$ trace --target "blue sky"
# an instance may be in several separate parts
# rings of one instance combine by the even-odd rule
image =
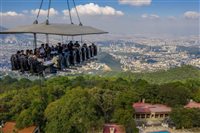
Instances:
[[[147,12],[159,12],[160,14],[167,15],[176,15],[188,10],[198,11],[200,10],[199,8],[200,4],[199,0],[152,0],[151,5],[149,6],[134,6],[136,7],[129,5],[122,5],[116,0],[76,0],[77,5],[81,4],[94,3],[95,3],[101,6],[106,6],[108,5],[121,10],[128,13]],[[8,11],[12,10],[16,11],[27,10],[31,9],[38,8],[41,0],[1,0],[2,4],[2,10],[4,11]],[[52,0],[52,5],[54,8],[62,10],[67,8],[67,4],[66,0]],[[46,2],[48,2],[48,0],[43,0]],[[47,9],[47,4],[43,7],[46,7]]]
[[[107,29],[112,33],[121,34],[119,33],[138,34],[159,34],[184,35],[199,35],[199,27],[200,23],[199,21],[200,15],[199,10],[200,4],[199,0],[120,0],[101,0],[75,0],[81,11],[80,15],[84,23],[88,25],[92,25],[96,26],[100,28]],[[1,12],[1,25],[8,27],[13,27],[17,25],[30,24],[34,19],[36,15],[36,10],[39,6],[41,0],[1,0]],[[66,12],[63,11],[67,9],[67,0],[52,0],[52,12],[51,20],[56,23],[58,20],[66,22],[66,19],[69,19]],[[45,11],[48,6],[48,0],[44,0],[45,2],[43,7],[44,11],[43,18],[45,18]],[[109,9],[105,8],[109,5]],[[21,21],[19,23],[19,17]]]

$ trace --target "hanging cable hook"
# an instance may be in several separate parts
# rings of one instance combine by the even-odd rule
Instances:
[[[78,11],[76,5],[75,0],[73,0],[74,7],[79,21],[79,25],[82,26],[82,25]]]
[[[69,0],[67,0],[68,9],[69,13],[70,19],[71,24],[73,24],[71,12],[70,7]]]
[[[38,20],[40,13],[43,3],[44,0],[42,0],[40,4],[40,8],[39,8],[37,16],[35,22],[34,20],[34,24],[38,24]]]

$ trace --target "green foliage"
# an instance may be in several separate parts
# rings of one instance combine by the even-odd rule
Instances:
[[[171,112],[170,117],[175,124],[176,128],[186,128],[199,127],[200,125],[200,109],[189,109],[181,108],[177,108],[175,109]]]
[[[167,70],[161,70],[154,72],[145,72],[141,73],[123,72],[114,72],[116,71],[111,72],[103,73],[103,76],[114,77],[120,77],[120,76],[127,79],[141,79],[145,80],[150,83],[155,84],[160,84],[167,83],[171,82],[180,81],[184,82],[188,80],[195,80],[199,81],[200,79],[200,72],[199,68],[193,67],[194,66],[189,66],[185,65],[187,66],[178,67]]]
[[[62,98],[48,105],[48,106],[45,111],[45,115],[47,119],[48,124],[45,131],[51,133],[49,132],[63,133],[61,132],[70,133],[76,132],[79,133],[87,132],[88,129],[89,131],[93,127],[98,125],[98,123],[101,123],[101,119],[98,119],[96,115],[95,116],[96,112],[92,98],[88,91],[78,88],[75,89],[67,91],[66,95]]]
[[[160,96],[162,102],[167,104],[168,105],[174,107],[179,106],[183,105],[182,106],[186,104],[189,98],[190,100],[191,96],[191,91],[183,85],[183,84],[179,82],[174,82],[176,83],[165,84],[161,86],[160,85],[160,90],[158,95]]]
[[[21,129],[19,128],[22,128],[27,127],[33,125],[34,124],[33,120],[32,116],[33,118],[32,113],[30,109],[25,109],[27,110],[23,110],[20,114],[16,121],[17,125],[16,124],[17,128]]]
[[[17,121],[17,128],[23,128],[32,125],[38,125],[42,128],[43,132],[54,133],[60,133],[64,132],[69,133],[83,133],[91,131],[100,131],[104,123],[116,123],[124,125],[128,133],[136,132],[135,125],[133,118],[134,111],[132,107],[133,103],[144,99],[148,102],[153,103],[161,103],[169,105],[173,107],[183,107],[189,99],[193,99],[198,102],[200,102],[200,87],[199,72],[196,68],[186,66],[182,68],[176,68],[168,71],[152,73],[133,74],[128,72],[113,76],[94,76],[86,75],[66,77],[62,76],[46,79],[41,78],[37,80],[33,81],[26,79],[15,79],[8,76],[0,79],[0,120],[10,121],[8,120]],[[179,108],[172,111],[171,116],[177,127],[181,128],[200,127],[200,118],[199,110],[184,110]]]

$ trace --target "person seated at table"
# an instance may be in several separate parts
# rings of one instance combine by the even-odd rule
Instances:
[[[26,55],[24,54],[24,50],[21,50],[19,59],[20,61],[20,68],[21,68],[20,70],[23,74],[25,72],[26,68]]]
[[[28,62],[28,58],[30,54],[30,50],[28,48],[26,51],[25,57],[25,61],[24,64],[25,62],[24,66],[26,71],[29,71],[30,69],[29,63]]]
[[[29,50],[29,56],[32,55],[33,55],[33,50]]]
[[[50,48],[47,42],[45,45],[45,48],[46,58],[50,58],[51,50],[51,46]]]
[[[41,44],[41,47],[39,47],[39,53],[41,58],[44,58],[46,53],[45,54],[45,49],[44,44]]]
[[[28,63],[30,67],[30,72],[33,73],[36,71],[36,66],[34,66],[34,60],[38,60],[37,59],[36,55],[33,54],[31,50],[30,49],[30,53],[28,57]]]
[[[59,56],[57,55],[58,56],[54,56],[51,61],[54,65],[54,67],[58,68],[59,66]]]
[[[65,45],[63,49],[63,55],[65,63],[64,63],[66,68],[68,68],[70,64],[69,59],[70,56],[70,52],[67,45]]]
[[[90,50],[87,45],[88,44],[84,43],[83,46],[86,50],[86,59],[90,59],[91,55],[90,57]]]
[[[10,60],[11,60],[12,71],[13,70],[19,70],[20,69],[20,65],[19,60],[20,51],[17,51],[17,53],[12,55]]]
[[[51,49],[51,51],[55,51],[55,48],[52,44]]]
[[[58,48],[57,46],[58,51],[58,54],[62,54],[63,46],[62,48],[61,43],[58,43]]]
[[[28,56],[29,55],[29,51],[31,50],[27,49],[26,52],[26,54],[24,55]]]
[[[80,45],[78,41],[76,41],[74,45],[74,46],[79,48],[80,46]]]
[[[21,69],[20,61],[20,57],[21,53],[19,50],[16,55],[16,61],[18,70]]]
[[[68,44],[68,47],[70,51],[74,49],[73,48],[74,45],[72,41],[71,40]]]
[[[41,62],[37,57],[35,58],[34,56],[34,63],[33,64],[35,69],[35,73],[40,74],[42,74],[45,68],[42,64],[44,62]]]
[[[97,56],[97,51],[98,53],[97,46],[93,43],[92,42],[92,46],[94,50],[94,56]]]
[[[76,50],[71,50],[70,53],[70,64],[72,65],[76,65]]]
[[[90,57],[93,57],[94,56],[93,52],[94,54],[94,50],[92,46],[90,45],[89,47]]]
[[[86,59],[86,48],[85,47],[81,47],[82,57],[82,61],[85,61]]]
[[[79,65],[82,61],[82,52],[80,48],[77,48],[76,51],[76,61]]]

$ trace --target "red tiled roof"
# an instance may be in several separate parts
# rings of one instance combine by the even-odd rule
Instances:
[[[139,102],[137,103],[135,103],[132,105],[135,110],[136,113],[149,113],[153,112],[155,113],[170,112],[171,110],[171,108],[165,105],[159,104],[151,104],[147,103]]]
[[[16,129],[15,128],[16,123],[14,122],[6,122],[3,128],[3,133],[14,133],[12,132]]]
[[[36,127],[37,126],[33,126],[19,130],[15,127],[16,125],[16,123],[14,122],[6,122],[3,128],[3,133],[14,133],[12,132],[17,131],[17,133],[33,133],[35,131]]]
[[[18,131],[18,133],[33,133],[35,131],[36,127],[37,126],[30,126],[32,127],[25,128],[21,130]]]
[[[185,104],[184,108],[200,108],[200,103],[194,102],[195,101],[191,101],[186,105]]]
[[[114,129],[114,133],[125,133],[125,129],[124,126],[115,124],[105,124],[104,126],[103,133],[113,133],[111,132],[112,128],[111,130],[112,127]]]

